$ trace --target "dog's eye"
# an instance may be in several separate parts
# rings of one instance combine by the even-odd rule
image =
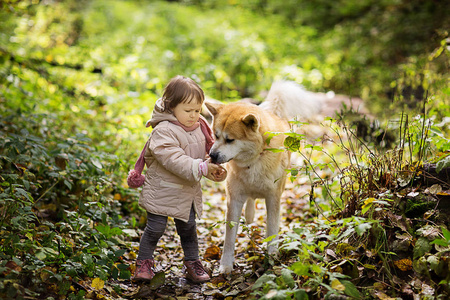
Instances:
[[[233,139],[227,139],[229,138],[225,139],[225,142],[227,143],[231,143],[235,140]]]
[[[219,138],[219,137],[216,133],[215,135],[215,139],[218,140]]]

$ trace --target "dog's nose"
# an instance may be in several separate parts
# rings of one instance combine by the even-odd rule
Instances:
[[[209,155],[211,157],[211,161],[214,163],[217,163],[218,158],[219,154],[216,152],[210,152]]]

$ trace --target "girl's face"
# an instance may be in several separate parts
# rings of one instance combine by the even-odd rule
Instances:
[[[195,100],[188,103],[180,103],[173,109],[173,113],[174,115],[181,124],[187,127],[190,127],[194,125],[198,120],[200,116],[202,105],[201,103],[197,103]]]

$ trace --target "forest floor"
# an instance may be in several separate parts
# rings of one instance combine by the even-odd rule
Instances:
[[[263,243],[265,231],[265,205],[263,200],[257,200],[256,205],[255,223],[247,224],[241,222],[236,245],[236,255],[235,268],[232,273],[226,276],[219,274],[218,270],[220,257],[225,231],[225,217],[226,205],[224,183],[220,184],[209,181],[205,181],[204,205],[205,209],[202,218],[197,223],[200,252],[204,265],[210,269],[212,277],[211,281],[201,284],[195,284],[185,279],[183,269],[183,253],[173,220],[169,220],[167,229],[159,244],[155,254],[157,272],[164,272],[148,284],[137,284],[130,282],[122,283],[121,287],[129,292],[125,297],[136,298],[187,299],[244,299],[248,297],[253,283],[266,271]],[[296,184],[288,181],[286,189],[282,197],[282,211],[281,236],[290,229],[291,223],[299,226],[302,219],[312,218],[304,215],[310,213],[309,202],[305,197],[309,192],[309,184],[304,184],[296,187]],[[137,250],[139,243],[134,241],[133,246]]]

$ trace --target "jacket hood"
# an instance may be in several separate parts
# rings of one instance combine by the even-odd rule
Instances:
[[[175,122],[177,121],[176,117],[171,113],[167,112],[163,112],[164,107],[164,103],[160,97],[156,102],[155,106],[153,110],[151,119],[146,122],[146,127],[150,127],[151,126],[153,128],[159,124],[159,123],[164,121]]]

